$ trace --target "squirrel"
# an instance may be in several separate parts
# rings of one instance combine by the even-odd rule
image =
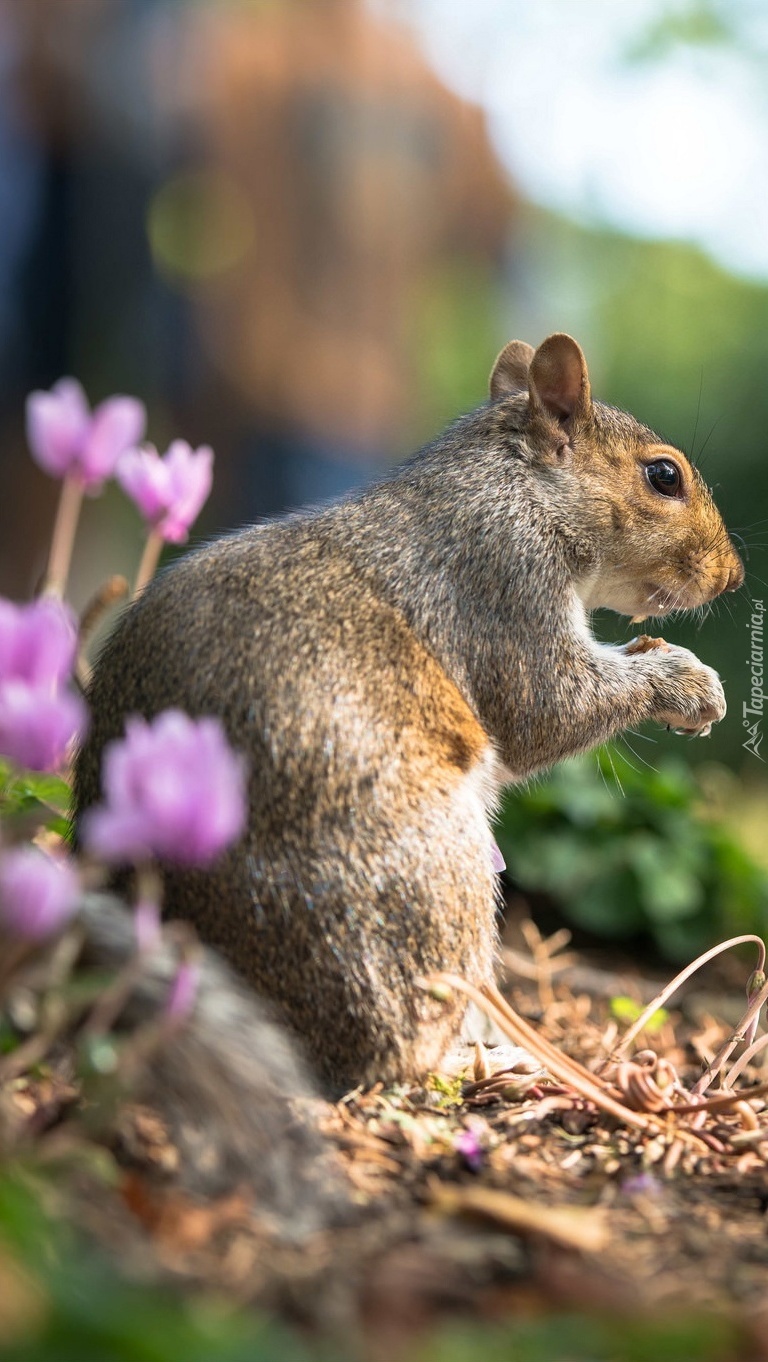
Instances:
[[[163,867],[166,916],[186,918],[297,1036],[326,1093],[337,1095],[357,1085],[417,1076],[435,1068],[459,1030],[464,1007],[439,1001],[417,986],[421,977],[449,970],[480,986],[493,978],[499,894],[490,821],[501,790],[648,719],[702,737],[726,712],[717,673],[682,646],[601,645],[590,631],[589,611],[603,606],[638,620],[696,608],[741,585],[745,572],[709,491],[689,459],[628,414],[592,399],[585,357],[574,339],[558,332],[537,347],[513,340],[501,351],[490,377],[490,399],[377,484],[332,503],[247,528],[200,547],[167,567],[124,613],[97,661],[88,697],[93,723],[75,765],[76,815],[99,799],[101,754],[132,712],[149,718],[169,706],[221,718],[232,745],[246,754],[250,770],[248,831],[208,872]]]

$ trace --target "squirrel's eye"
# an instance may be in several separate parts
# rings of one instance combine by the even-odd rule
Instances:
[[[646,475],[650,484],[654,490],[667,497],[675,497],[680,495],[682,483],[680,471],[677,465],[669,460],[660,460],[646,465]]]

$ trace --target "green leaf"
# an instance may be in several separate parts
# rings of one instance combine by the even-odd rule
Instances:
[[[58,776],[48,773],[24,772],[18,779],[16,783],[22,793],[56,810],[62,814],[66,814],[71,805],[71,791],[67,782]]]
[[[617,874],[607,874],[601,878],[597,878],[585,889],[569,900],[569,914],[578,925],[602,936],[618,939],[636,934],[643,927],[643,916],[636,891],[634,878],[626,870]]]
[[[610,1009],[612,1014],[617,1020],[630,1025],[637,1021],[645,1007],[635,999],[624,995],[619,995],[610,999]],[[645,1023],[644,1030],[652,1033],[659,1030],[669,1020],[669,1013],[663,1008],[658,1008]]]

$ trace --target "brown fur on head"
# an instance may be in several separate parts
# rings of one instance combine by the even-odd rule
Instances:
[[[571,530],[590,543],[589,564],[579,583],[579,592],[587,608],[606,607],[637,618],[665,615],[676,609],[692,609],[740,586],[745,572],[706,484],[687,458],[629,415],[592,400],[586,361],[578,344],[569,336],[559,332],[547,338],[537,350],[523,342],[511,341],[501,352],[491,373],[490,396],[495,402],[528,394],[528,441],[534,460],[548,472],[550,495],[568,507]]]

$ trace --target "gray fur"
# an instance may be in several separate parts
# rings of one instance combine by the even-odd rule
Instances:
[[[180,1183],[187,1189],[212,1195],[243,1181],[257,1194],[260,1214],[285,1236],[303,1236],[341,1211],[347,1200],[339,1170],[333,1168],[320,1140],[313,1111],[314,1091],[294,1045],[266,1008],[211,950],[203,950],[197,962],[198,979],[191,1016],[163,1036],[151,1053],[150,1062],[140,1065],[132,1095],[150,1103],[167,1120],[172,1140],[181,1152]],[[119,969],[136,952],[132,921],[119,900],[104,894],[88,894],[82,902],[79,917],[86,934],[85,961]],[[179,964],[177,953],[165,944],[147,954],[120,1015],[119,1026],[124,1030],[161,1020]]]

